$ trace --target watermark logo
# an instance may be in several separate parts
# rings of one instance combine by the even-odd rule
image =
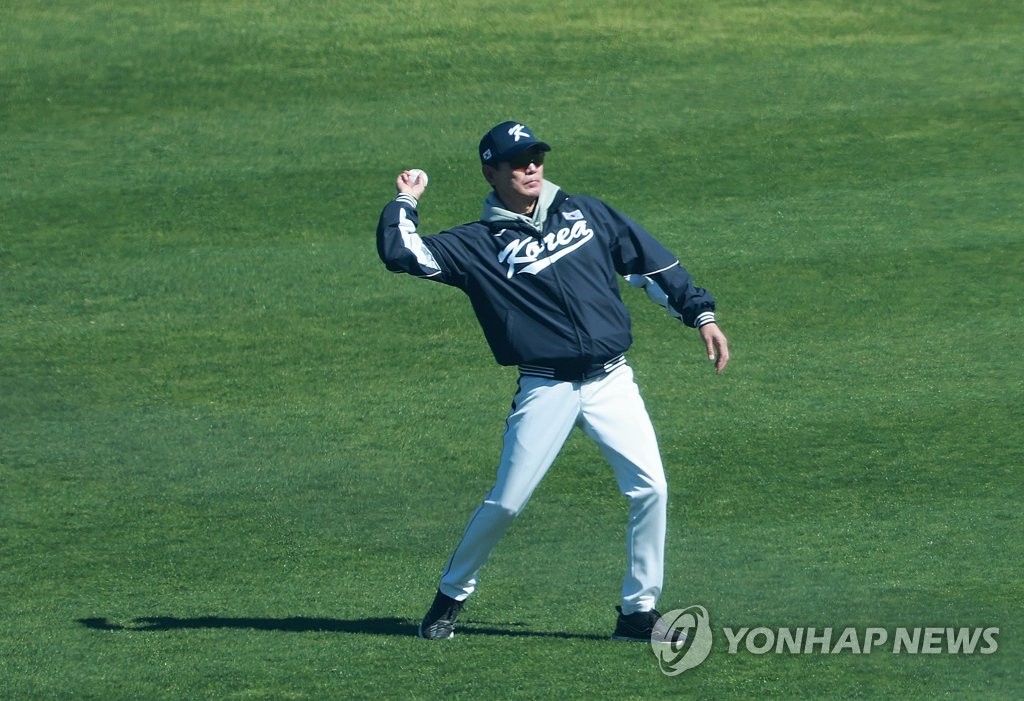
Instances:
[[[651,645],[658,660],[661,671],[668,676],[675,676],[702,663],[711,651],[713,639],[708,612],[703,606],[695,605],[684,609],[673,610],[663,615],[655,625],[651,640]]]
[[[881,627],[869,627],[863,630],[852,627],[842,629],[824,628],[784,628],[774,629],[760,627],[756,628],[723,629],[728,643],[728,654],[738,654],[742,643],[747,652],[756,655],[771,653],[806,654],[869,654],[873,652],[888,652],[892,654],[992,654],[997,652],[999,628],[940,628],[936,627],[914,628],[897,628],[892,631]]]
[[[742,628],[721,628],[729,655],[747,653],[755,655],[776,654],[801,655],[866,654],[919,655],[991,655],[998,651],[999,627],[896,627],[836,628],[826,627],[770,628],[766,627]],[[662,673],[668,676],[676,676],[703,663],[712,650],[713,635],[707,610],[700,605],[671,611],[660,617],[652,632],[651,644]]]

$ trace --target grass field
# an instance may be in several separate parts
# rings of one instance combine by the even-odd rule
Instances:
[[[768,2],[541,0],[116,2],[7,0],[0,17],[0,699],[683,698],[1007,699],[1024,697],[1022,586],[1024,477],[1024,203],[1024,14],[1018,1]],[[707,662],[677,677],[663,676],[649,648],[608,642],[622,569],[625,505],[595,447],[576,435],[490,562],[454,641],[430,645],[413,637],[445,558],[493,475],[515,372],[494,366],[465,299],[455,290],[385,273],[372,234],[399,170],[416,165],[431,173],[421,228],[432,231],[476,217],[485,192],[474,150],[481,133],[504,118],[524,120],[554,146],[546,175],[567,190],[598,195],[648,226],[716,296],[735,358],[724,376],[714,376],[694,335],[628,289],[636,342],[630,356],[660,437],[671,485],[669,563],[661,610],[705,605],[716,637]],[[723,628],[1000,628],[995,654],[730,654]]]

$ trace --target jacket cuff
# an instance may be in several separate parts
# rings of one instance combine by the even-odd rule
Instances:
[[[714,311],[705,311],[698,315],[695,320],[694,327],[699,328],[705,325],[713,323],[717,323]]]
[[[407,193],[401,193],[396,196],[395,200],[404,204],[410,205],[414,209],[416,209],[418,205],[418,200],[413,196]]]

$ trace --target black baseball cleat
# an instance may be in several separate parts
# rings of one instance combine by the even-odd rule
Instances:
[[[418,636],[423,639],[436,640],[448,639],[453,637],[456,620],[463,607],[463,603],[445,595],[439,589],[432,605],[420,625],[418,632]]]
[[[672,630],[661,618],[661,614],[655,610],[634,613],[626,615],[622,613],[621,607],[615,606],[619,613],[616,628],[611,636],[613,640],[620,641],[652,643],[680,643],[686,640],[686,634],[679,630]]]

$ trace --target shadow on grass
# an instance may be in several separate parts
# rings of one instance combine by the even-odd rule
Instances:
[[[244,629],[287,632],[336,632],[373,635],[400,636],[417,636],[418,624],[400,618],[370,618],[347,620],[328,618],[295,617],[283,618],[256,618],[205,616],[188,618],[168,617],[141,617],[123,625],[104,618],[95,617],[78,619],[78,623],[93,630],[121,631],[161,632],[192,629]],[[481,635],[606,640],[606,636],[565,632],[526,630],[521,623],[496,624],[467,622],[460,625],[460,631],[468,635]]]

